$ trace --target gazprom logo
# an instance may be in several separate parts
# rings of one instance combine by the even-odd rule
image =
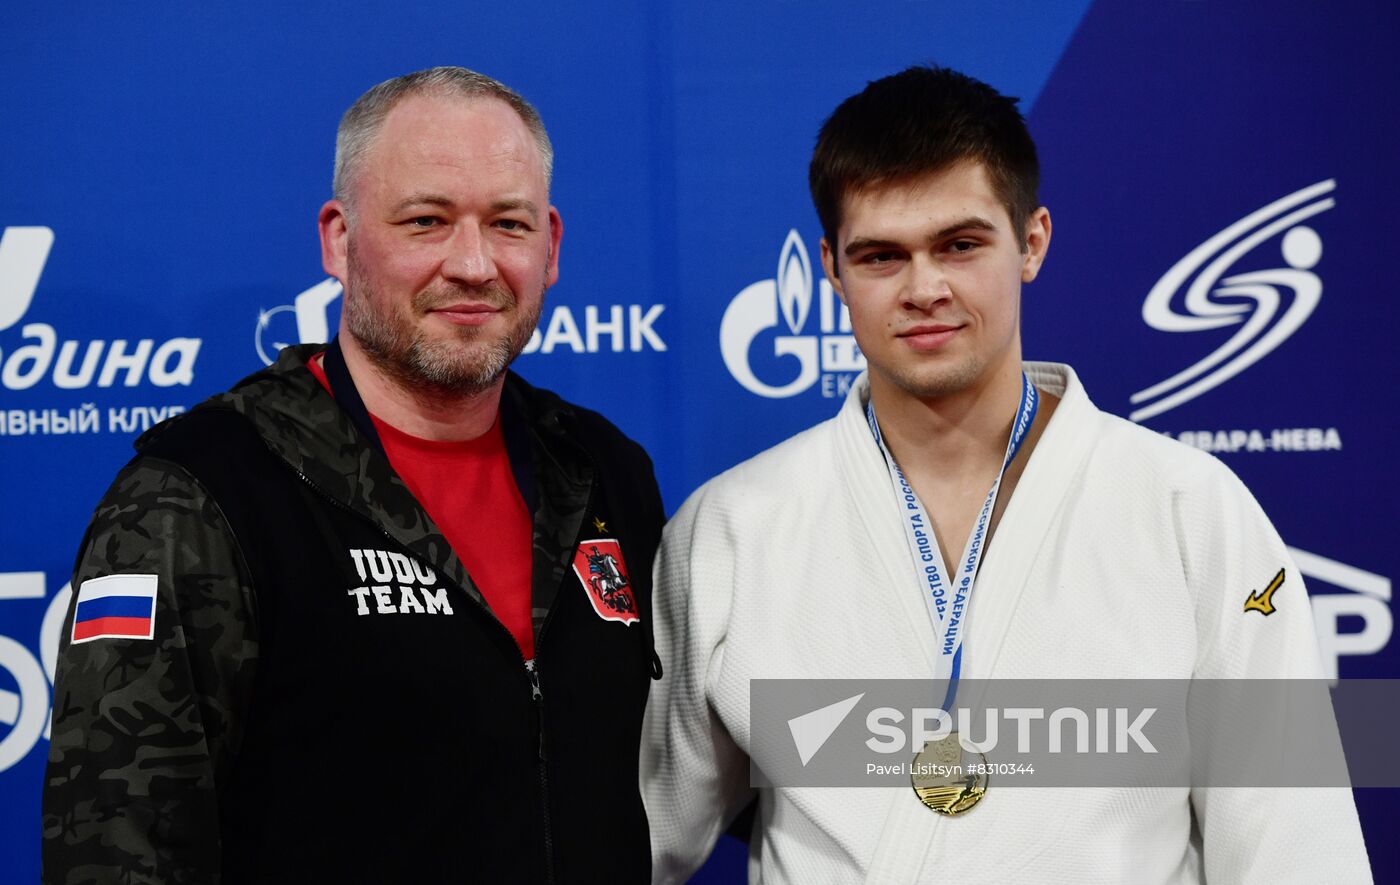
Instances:
[[[1152,328],[1167,332],[1192,333],[1238,325],[1234,334],[1207,356],[1170,377],[1132,395],[1129,401],[1137,407],[1128,416],[1136,422],[1158,415],[1195,398],[1236,376],[1275,349],[1305,322],[1319,303],[1323,285],[1313,270],[1323,254],[1320,235],[1302,222],[1334,207],[1335,180],[1329,179],[1296,191],[1249,214],[1207,239],[1173,266],[1151,289],[1142,307],[1143,320]],[[1281,234],[1280,255],[1287,266],[1224,276],[1236,262],[1260,245]],[[1180,294],[1181,311],[1173,307]]]
[[[720,351],[726,366],[737,382],[751,393],[770,398],[786,398],[805,392],[821,380],[823,396],[841,396],[866,363],[852,335],[849,314],[825,278],[815,285],[810,257],[798,232],[790,229],[780,251],[776,277],[750,284],[732,299],[720,323]],[[815,294],[817,303],[818,333],[807,331]]]

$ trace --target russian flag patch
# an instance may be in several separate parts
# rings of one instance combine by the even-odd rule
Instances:
[[[123,574],[90,579],[82,583],[79,592],[71,639],[73,644],[104,638],[152,639],[154,634],[154,619],[158,580],[157,575]]]

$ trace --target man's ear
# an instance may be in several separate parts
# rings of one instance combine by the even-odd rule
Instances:
[[[546,288],[553,286],[558,279],[559,273],[559,253],[563,230],[562,219],[560,214],[555,206],[550,206],[548,215],[550,246],[548,256],[546,283]]]
[[[832,248],[827,239],[823,237],[820,244],[821,260],[824,272],[834,290],[840,298],[843,304],[848,304],[836,267],[837,259]]]
[[[1036,278],[1045,258],[1050,243],[1052,226],[1048,210],[1042,206],[1033,213],[1027,223],[1025,233],[1025,249],[1021,276],[1024,283],[1032,282]]]
[[[323,267],[326,273],[345,284],[347,280],[348,260],[348,210],[340,200],[332,199],[323,205],[318,215],[318,226],[321,245]]]

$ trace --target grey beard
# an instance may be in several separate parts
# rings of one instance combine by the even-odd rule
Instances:
[[[372,292],[366,292],[361,280],[357,280],[356,292],[346,291],[344,308],[347,328],[373,364],[389,378],[405,388],[427,388],[427,392],[450,396],[461,396],[481,393],[494,385],[528,342],[538,320],[539,308],[516,324],[504,338],[488,341],[476,341],[468,337],[446,341],[430,341],[405,324],[380,313]],[[542,306],[542,296],[535,304]]]
[[[404,387],[423,387],[440,394],[473,395],[488,389],[500,378],[521,348],[512,347],[512,341],[503,339],[484,344],[468,357],[451,343],[428,344],[419,337],[405,343],[399,334],[371,321],[357,325],[353,317],[349,324],[350,330],[372,362],[383,372]]]

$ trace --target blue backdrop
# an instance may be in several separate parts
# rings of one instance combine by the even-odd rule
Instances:
[[[334,130],[340,114],[370,84],[430,64],[463,64],[500,78],[537,103],[557,147],[554,199],[566,220],[561,282],[551,291],[538,336],[517,366],[531,380],[606,413],[652,452],[670,510],[706,478],[832,413],[861,363],[816,262],[820,232],[804,184],[814,132],[836,103],[869,80],[923,60],[959,67],[1021,98],[1039,147],[1055,236],[1043,276],[1023,296],[1026,355],[1074,363],[1097,405],[1216,453],[1247,481],[1295,552],[1311,589],[1325,659],[1341,677],[1400,676],[1400,648],[1391,640],[1397,482],[1381,447],[1397,403],[1387,345],[1398,318],[1382,242],[1397,199],[1395,65],[1383,62],[1400,36],[1400,12],[1388,4],[1261,4],[1194,0],[962,3],[922,2],[467,4],[430,0],[415,4],[143,4],[138,7],[14,6],[0,15],[0,473],[0,838],[6,882],[37,878],[38,806],[54,655],[72,558],[93,507],[141,430],[260,367],[281,343],[316,339],[338,320],[339,294],[321,272],[313,217],[329,191]],[[1400,796],[1364,789],[1357,793],[1379,881],[1394,881],[1391,836]],[[742,850],[726,841],[701,877],[716,882],[742,879]],[[781,308],[778,285],[798,298]]]

